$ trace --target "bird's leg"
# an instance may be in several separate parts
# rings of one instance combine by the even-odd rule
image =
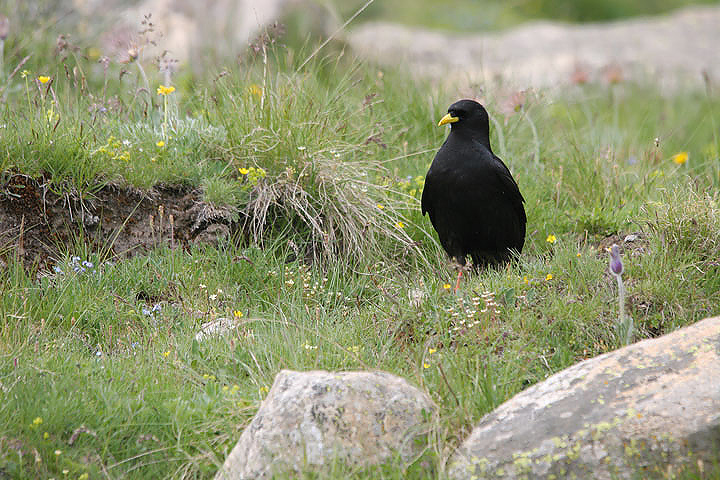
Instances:
[[[456,283],[454,290],[454,292],[456,295],[459,288],[463,272],[469,269],[469,265],[467,265],[463,260],[462,264],[461,262],[457,260],[453,262],[453,266],[458,270],[458,273]]]
[[[458,268],[458,273],[456,283],[454,290],[454,292],[456,295],[459,288],[463,270],[462,266],[461,268]]]

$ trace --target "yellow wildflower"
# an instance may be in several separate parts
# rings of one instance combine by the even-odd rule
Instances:
[[[165,142],[162,140],[161,140],[156,143],[157,147],[160,147],[161,148],[165,146]]]
[[[171,352],[170,351],[166,351],[165,353],[164,351],[162,355],[167,358],[169,356]]]
[[[176,87],[172,86],[168,86],[160,85],[157,89],[157,94],[165,96],[174,92]]]
[[[45,84],[49,82],[51,77],[47,76],[39,76],[38,79],[41,82],[39,83]]]
[[[37,426],[43,423],[43,419],[40,417],[36,417],[33,421],[33,425]]]
[[[423,368],[427,369],[430,368],[430,364],[426,362],[426,363],[423,364]]]
[[[552,244],[556,242],[556,236],[552,234],[549,234],[546,239],[546,242]]]
[[[528,276],[524,276],[523,278],[523,282],[526,284],[529,284],[529,281]]]
[[[683,151],[676,154],[671,157],[671,160],[678,165],[682,165],[686,163],[688,161],[689,157],[689,156],[688,152]]]
[[[248,89],[251,94],[254,95],[259,98],[263,95],[263,89],[259,86],[256,84],[251,84]]]
[[[384,205],[380,204],[375,205],[377,206],[377,208],[381,210],[385,208]]]
[[[432,354],[436,352],[438,350],[435,348],[429,348],[428,351],[429,354]]]
[[[401,229],[405,228],[405,224],[403,222],[399,221],[395,223],[395,227]]]
[[[446,282],[443,286],[443,289],[448,290],[451,288],[451,285],[447,283]]]
[[[239,168],[239,173],[243,175],[247,175],[249,172],[250,171],[246,168]]]
[[[552,279],[553,277],[554,276],[550,273],[548,273],[545,278],[546,281],[548,281]]]
[[[243,316],[243,315],[242,311],[238,310],[235,310],[233,313],[234,317],[238,318],[242,318]]]

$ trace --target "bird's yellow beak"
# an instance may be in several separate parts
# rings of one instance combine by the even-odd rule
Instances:
[[[438,126],[441,126],[449,123],[453,123],[458,121],[459,119],[458,117],[454,117],[449,113],[448,113],[439,121]]]

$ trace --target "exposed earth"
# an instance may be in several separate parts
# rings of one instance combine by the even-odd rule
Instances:
[[[16,254],[25,266],[35,265],[44,270],[54,264],[62,252],[77,243],[85,242],[107,257],[126,257],[165,244],[175,248],[187,248],[192,242],[211,243],[230,233],[231,225],[226,212],[201,201],[201,191],[179,186],[157,186],[147,192],[108,184],[82,201],[78,195],[55,193],[44,178],[36,179],[15,173],[0,185],[0,267]]]

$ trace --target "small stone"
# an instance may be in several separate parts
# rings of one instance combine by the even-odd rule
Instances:
[[[239,323],[234,320],[222,317],[202,324],[200,331],[196,334],[195,339],[196,341],[201,342],[210,337],[216,337],[225,336],[237,327]]]
[[[625,236],[623,241],[626,243],[630,242],[634,242],[639,238],[637,234],[630,234],[626,236]]]

